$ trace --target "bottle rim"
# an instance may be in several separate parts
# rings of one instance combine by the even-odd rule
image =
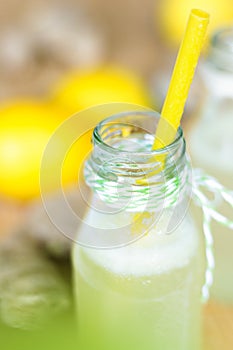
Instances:
[[[228,73],[233,73],[233,26],[231,27],[226,27],[222,28],[215,32],[211,39],[210,38],[209,51],[207,57],[207,61],[215,67],[219,69]]]
[[[218,30],[215,33],[212,37],[211,41],[211,45],[218,48],[219,49],[223,49],[230,53],[230,51],[233,55],[233,26],[231,27],[225,27]]]
[[[94,147],[90,156],[85,163],[84,174],[87,185],[93,190],[104,203],[117,203],[124,206],[127,211],[138,212],[144,210],[146,205],[148,211],[158,212],[161,207],[167,208],[175,206],[187,197],[189,198],[191,173],[186,153],[186,145],[181,126],[179,128],[175,140],[166,147],[152,151],[153,139],[160,116],[158,112],[138,111],[129,111],[117,114],[109,117],[100,122],[94,130],[93,137]],[[124,129],[125,124],[130,127]],[[106,142],[106,137],[110,143]],[[133,128],[131,126],[134,121]]]
[[[177,131],[175,139],[170,144],[165,146],[165,147],[154,150],[150,150],[146,151],[138,152],[133,151],[124,149],[125,150],[121,150],[104,141],[102,133],[102,129],[108,125],[115,124],[121,126],[134,126],[134,124],[127,122],[119,122],[120,117],[121,118],[138,116],[155,118],[155,127],[158,122],[161,116],[158,112],[154,111],[153,112],[147,111],[125,111],[127,112],[118,113],[111,116],[105,119],[98,124],[95,128],[93,132],[93,143],[96,143],[102,146],[106,151],[116,153],[114,152],[119,152],[123,154],[132,154],[145,156],[150,157],[148,156],[153,156],[165,154],[169,153],[177,148],[180,144],[183,139],[183,130],[180,125]],[[169,129],[173,127],[168,124]],[[141,129],[146,130],[143,126]],[[118,118],[118,123],[117,121]],[[185,149],[184,152],[185,154]]]

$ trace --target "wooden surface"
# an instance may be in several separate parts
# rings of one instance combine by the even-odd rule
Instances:
[[[204,309],[204,350],[233,350],[233,305],[232,307],[224,305],[220,305],[211,301]]]
[[[203,311],[204,313],[204,350],[233,350],[233,307],[228,306],[219,304],[214,302],[211,302],[205,306]],[[0,203],[0,222],[1,228],[0,233],[0,237],[4,240],[4,236],[8,234],[9,228],[11,232],[15,227],[20,225],[23,220],[24,214],[24,208],[21,206],[16,206],[12,203],[5,203],[4,205]]]

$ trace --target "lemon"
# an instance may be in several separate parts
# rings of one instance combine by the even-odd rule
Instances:
[[[140,79],[136,75],[129,71],[118,67],[107,66],[91,71],[75,71],[71,72],[60,80],[54,88],[53,95],[53,101],[67,109],[72,113],[97,105],[107,103],[118,102],[135,104],[145,106],[151,106],[151,104],[148,91]]]
[[[213,34],[214,31],[221,27],[229,25],[233,25],[233,4],[232,0],[167,0],[163,0],[158,10],[158,14],[155,16],[160,23],[161,29],[168,43],[172,44],[176,46],[179,45],[182,39],[189,14],[192,8],[199,8],[210,13],[209,35]]]
[[[67,116],[62,110],[48,105],[48,104],[36,101],[25,100],[23,101],[16,101],[3,106],[0,109],[0,193],[5,196],[11,197],[22,200],[28,200],[37,196],[40,194],[40,187],[39,180],[42,155],[49,140],[58,126],[62,123]],[[67,184],[77,180],[77,173],[82,154],[90,145],[89,139],[82,139],[82,143],[77,144],[65,160],[62,175],[63,184]],[[52,172],[56,167],[56,162],[57,156],[61,151],[63,144],[66,140],[62,139],[58,140],[56,148],[49,161],[49,166],[46,170],[46,178],[48,191],[53,189],[53,176],[57,176]]]

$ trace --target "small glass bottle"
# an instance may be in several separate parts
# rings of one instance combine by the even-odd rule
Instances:
[[[73,246],[73,260],[75,295],[77,303],[78,327],[78,335],[81,349],[111,350],[142,350],[169,350],[173,349],[186,350],[199,350],[201,339],[201,287],[203,280],[203,265],[201,241],[192,219],[187,211],[190,194],[190,168],[187,161],[182,130],[178,130],[176,140],[166,148],[156,151],[151,151],[159,115],[153,112],[128,112],[106,119],[95,128],[93,135],[94,149],[85,166],[86,181],[93,191],[91,203],[77,236],[78,243]],[[166,165],[162,170],[158,160],[166,156]]]
[[[201,73],[206,89],[206,94],[204,98],[204,102],[200,112],[198,120],[190,132],[189,137],[190,151],[194,165],[202,168],[210,175],[214,176],[224,185],[230,189],[233,189],[233,163],[232,159],[233,143],[233,27],[224,29],[216,33],[211,39],[207,58],[201,68]],[[211,296],[216,299],[226,302],[233,303],[233,232],[229,229],[213,221],[211,228],[213,233],[216,265],[214,275],[214,282],[211,291]],[[230,209],[227,204],[219,206],[219,211],[230,218]],[[201,213],[198,221],[202,222]]]

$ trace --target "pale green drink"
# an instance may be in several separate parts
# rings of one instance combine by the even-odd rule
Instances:
[[[111,349],[130,349],[139,350],[144,349],[173,350],[195,350],[199,348],[201,322],[200,317],[200,294],[201,276],[198,270],[198,246],[197,235],[190,221],[186,221],[172,236],[158,236],[156,230],[152,230],[149,237],[143,238],[129,246],[117,249],[105,251],[96,251],[86,248],[76,247],[74,251],[75,277],[78,317],[79,334],[81,343],[81,349],[100,349],[104,350]]]
[[[79,348],[83,350],[124,350],[128,349],[141,350],[200,350],[201,336],[201,285],[203,281],[202,256],[202,251],[198,233],[192,220],[188,214],[181,217],[177,227],[168,235],[167,229],[173,207],[162,209],[162,215],[158,215],[154,223],[143,237],[120,247],[93,248],[74,245],[73,254],[74,278],[78,325]],[[107,236],[110,230],[115,229],[117,235],[121,235],[122,228],[127,226],[139,212],[128,207],[124,210],[116,211],[113,216],[96,209],[99,197],[94,194],[92,202],[84,220],[85,224],[79,231],[78,236],[80,240],[87,234],[87,225],[100,228]],[[181,200],[176,206],[183,215],[186,210],[186,202]],[[129,224],[129,236],[132,235],[132,228]],[[146,221],[142,219],[142,229]],[[135,197],[133,202],[139,199]]]

